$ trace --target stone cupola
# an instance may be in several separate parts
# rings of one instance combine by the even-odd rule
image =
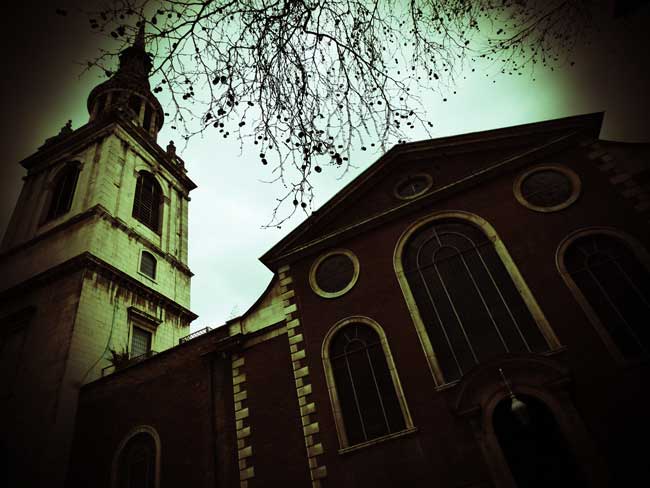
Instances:
[[[145,51],[144,28],[144,22],[139,28],[133,44],[121,52],[119,58],[119,67],[116,73],[108,80],[95,87],[91,92],[88,98],[87,105],[91,121],[101,118],[107,114],[117,111],[128,118],[136,125],[143,128],[149,135],[155,139],[164,122],[164,112],[159,102],[151,91],[148,77],[153,65],[151,55]]]

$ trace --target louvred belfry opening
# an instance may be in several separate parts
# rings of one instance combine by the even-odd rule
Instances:
[[[145,172],[141,172],[137,181],[132,215],[136,219],[153,230],[158,233],[160,228],[159,222],[161,198],[161,189],[153,176]]]

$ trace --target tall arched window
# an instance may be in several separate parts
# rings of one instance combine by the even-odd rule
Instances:
[[[139,173],[137,181],[132,216],[159,234],[160,231],[160,212],[162,200],[162,192],[159,185],[154,176],[143,171]]]
[[[511,352],[542,352],[550,348],[522,295],[525,285],[512,265],[511,272],[517,274],[519,281],[516,287],[492,240],[477,226],[460,219],[445,219],[432,221],[413,232],[403,246],[400,271],[408,284],[407,288],[414,301],[415,314],[422,323],[444,382],[449,382],[458,379],[477,364],[499,354]]]
[[[160,442],[157,434],[152,427],[143,426],[134,430],[122,442],[113,460],[112,488],[158,488],[159,484]]]
[[[74,164],[68,164],[65,168],[60,171],[53,183],[53,188],[46,217],[46,220],[51,220],[65,214],[70,210],[76,187],[79,172],[79,168]]]
[[[323,347],[323,359],[341,447],[352,446],[402,431],[413,426],[406,405],[389,349],[382,331],[376,323],[364,318],[351,318],[340,323],[328,334]]]
[[[650,329],[647,324],[650,313],[650,273],[648,269],[626,242],[611,233],[588,233],[579,236],[560,249],[560,270],[582,306],[609,343],[609,339],[624,358],[632,359],[650,356]]]

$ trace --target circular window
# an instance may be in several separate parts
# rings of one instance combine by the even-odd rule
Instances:
[[[399,181],[395,187],[394,192],[398,198],[406,200],[414,198],[421,195],[431,188],[432,184],[432,179],[430,175],[423,173],[419,173],[415,174],[409,175]]]
[[[320,256],[312,265],[309,278],[310,284],[315,293],[325,298],[334,298],[343,295],[352,288],[358,279],[359,271],[359,266],[358,259],[351,251],[343,249],[337,249]]]
[[[560,210],[569,206],[578,198],[581,186],[580,180],[577,174],[568,168],[561,166],[547,165],[533,168],[523,173],[514,181],[514,195],[521,204],[533,210],[541,212],[550,212]]]

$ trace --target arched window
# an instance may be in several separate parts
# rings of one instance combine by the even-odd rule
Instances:
[[[157,455],[157,447],[154,437],[149,433],[145,431],[140,431],[129,438],[118,454],[115,488],[156,488],[158,484],[157,481],[158,462]]]
[[[148,103],[145,108],[144,118],[143,123],[143,127],[148,131],[152,130],[151,129],[150,124],[151,126],[152,116],[152,109],[151,107]]]
[[[492,240],[477,226],[458,218],[432,221],[413,232],[403,246],[403,253],[400,261],[408,290],[414,301],[415,314],[422,323],[444,382],[449,382],[458,379],[477,364],[499,354],[513,352],[542,352],[550,348],[522,295],[525,285],[521,279],[516,287]]]
[[[133,94],[129,97],[128,102],[128,106],[133,112],[135,116],[136,120],[138,120],[142,103],[142,99],[138,96]]]
[[[650,354],[650,329],[647,324],[650,313],[650,272],[626,242],[611,233],[589,233],[578,237],[560,250],[561,265],[560,270],[584,309],[601,332],[605,331],[604,338],[611,341],[624,358],[631,359],[646,357]]]
[[[334,327],[325,340],[323,348],[323,359],[341,447],[352,446],[402,431],[413,426],[402,394],[397,375],[385,338],[378,333],[379,326],[368,319],[352,317]]]
[[[56,177],[53,183],[53,188],[49,204],[46,220],[51,220],[65,214],[70,210],[75,190],[79,172],[78,166],[69,163]]]
[[[155,279],[156,275],[156,271],[157,263],[155,257],[150,253],[146,251],[142,251],[141,255],[140,268],[140,272],[153,279]]]
[[[153,175],[143,171],[139,173],[137,181],[132,216],[156,232],[160,233],[160,209],[162,201],[162,193],[159,185]]]

